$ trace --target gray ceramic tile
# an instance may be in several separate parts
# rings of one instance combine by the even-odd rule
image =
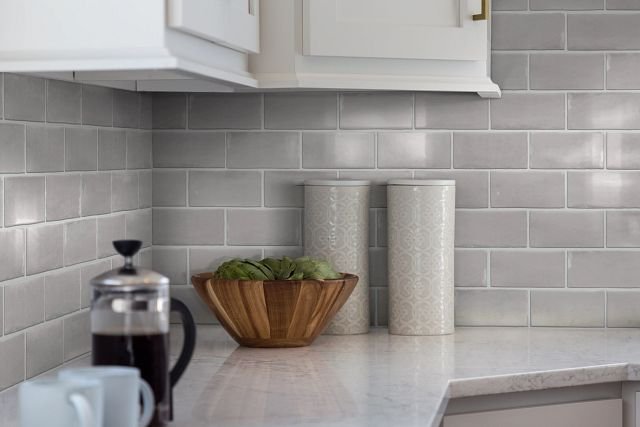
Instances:
[[[46,112],[47,122],[51,122],[77,124],[81,123],[81,86],[76,83],[52,80],[48,80],[47,85]]]
[[[506,93],[499,99],[491,99],[491,125],[493,129],[565,129],[565,95],[561,93]]]
[[[44,121],[45,117],[45,80],[40,78],[23,75],[5,73],[4,76],[4,119],[32,121]]]
[[[456,207],[461,208],[484,208],[488,207],[488,197],[489,175],[489,171],[453,171],[448,170],[444,171],[415,171],[415,179],[452,179],[456,181]]]
[[[65,149],[66,171],[80,171],[97,170],[97,130],[85,128],[65,128]]]
[[[0,224],[4,224],[4,196],[3,181],[4,180],[0,179]]]
[[[567,133],[546,132],[542,133],[530,133],[530,168],[556,169],[603,168],[604,160],[604,134],[594,132],[577,132]]]
[[[634,133],[607,133],[607,168],[612,169],[640,169],[640,134]]]
[[[152,103],[153,93],[148,92],[146,93],[140,93],[140,122],[139,127],[142,129],[151,130],[153,127],[153,107]]]
[[[599,10],[604,9],[604,0],[530,0],[530,9],[533,10]]]
[[[640,212],[634,211],[609,211],[606,218],[607,236],[607,247],[640,247]]]
[[[511,172],[491,171],[491,207],[498,207],[560,208],[565,206],[565,173],[560,171],[542,172]]]
[[[453,142],[453,156],[454,168],[472,169],[477,168],[526,168],[528,163],[527,133],[479,133],[469,132],[467,133],[454,133]]]
[[[570,93],[568,96],[568,125],[569,129],[635,129],[640,118],[640,94],[636,93]]]
[[[469,93],[452,93],[424,92],[415,94],[415,127],[420,128],[443,129],[487,129],[489,126],[489,101]]]
[[[491,5],[491,9],[494,11],[517,10],[528,10],[528,0],[494,0]]]
[[[265,197],[264,204],[268,207],[304,207],[304,181],[310,179],[337,179],[337,171],[266,171],[264,174],[264,189]]]
[[[82,85],[82,120],[83,124],[102,126],[111,126],[113,123],[113,89],[98,86],[86,85]]]
[[[528,313],[529,299],[527,290],[513,289],[456,289],[455,296],[455,322],[457,326],[527,326],[529,320]]]
[[[25,334],[16,334],[0,342],[0,358],[3,362],[0,366],[0,391],[18,383],[25,379]]]
[[[232,209],[227,211],[227,243],[231,245],[299,245],[301,241],[301,214],[300,210],[284,209],[255,210],[241,209]]]
[[[264,257],[279,257],[288,256],[292,258],[296,258],[304,255],[303,247],[299,246],[293,247],[264,247]]]
[[[457,247],[526,247],[527,243],[527,216],[525,211],[472,211],[460,210],[456,212],[456,232],[455,243]]]
[[[174,131],[160,131],[158,132],[153,132],[153,166],[157,168],[168,167],[225,167],[225,134],[221,132],[196,132]]]
[[[55,172],[64,171],[65,167],[65,153],[64,128],[60,127],[44,126],[33,125],[26,128],[26,166],[27,172]],[[14,164],[18,166],[20,163],[18,159]]]
[[[188,248],[173,248],[153,247],[153,270],[168,277],[171,285],[186,285],[191,283],[188,277],[188,267],[187,260]]]
[[[0,173],[12,173],[25,171],[25,126],[17,124],[0,123],[0,150],[3,154],[0,157]]]
[[[431,132],[427,133],[407,132],[385,132],[378,134],[378,167],[383,169],[426,168],[449,168],[451,164],[451,134],[447,132]]]
[[[46,320],[50,320],[80,309],[80,287],[81,289],[80,269],[75,269],[58,273],[50,274],[45,277],[45,314]]]
[[[27,264],[26,273],[29,275],[59,268],[63,266],[63,256],[64,228],[62,224],[52,224],[27,228],[27,249],[26,258]]]
[[[631,327],[636,328],[640,327],[640,318],[638,314],[637,308],[640,303],[640,292],[633,290],[607,290],[607,299],[606,303],[607,309],[607,327],[611,328],[624,327]]]
[[[603,247],[604,239],[604,226],[603,213],[596,211],[567,211],[530,211],[530,247],[556,247],[560,248],[571,247]]]
[[[640,1],[636,0],[606,0],[606,5],[607,9],[614,10],[640,10]]]
[[[531,290],[531,326],[572,327],[604,327],[605,315],[605,296],[604,291],[553,290]]]
[[[9,334],[29,327],[44,321],[44,300],[45,296],[44,287],[44,277],[37,277],[14,282],[5,286],[4,291],[5,310],[4,319],[5,324],[4,329],[5,334]]]
[[[56,320],[54,321],[45,323],[28,330],[26,334],[26,377],[31,378],[37,375],[53,368],[63,363],[63,324],[62,320]]]
[[[187,175],[187,171],[167,171],[153,170],[153,184],[152,188],[153,194],[153,207],[164,206],[186,206],[186,200],[187,182],[186,184]]]
[[[636,72],[640,65],[640,54],[636,53],[607,53],[607,89],[640,89],[640,74]],[[640,2],[637,3],[640,7]]]
[[[87,219],[79,221],[71,222],[65,224],[65,235],[64,260],[66,266],[96,259],[97,236],[96,223],[96,219]]]
[[[126,156],[127,162],[127,169],[148,169],[152,167],[152,133],[149,131],[127,131],[127,151]]]
[[[491,274],[491,287],[565,287],[565,256],[564,251],[492,251],[490,256]]]
[[[629,251],[621,251],[609,250],[607,251],[570,251],[568,254],[568,286],[573,287],[640,287],[640,253]]]
[[[108,259],[107,259],[88,264],[83,264],[81,268],[81,308],[89,308],[92,291],[90,284],[90,280],[95,277],[111,269],[111,261]]]
[[[153,256],[151,244],[145,248],[140,251],[138,258],[139,258],[138,262],[141,267],[148,269],[153,269]],[[152,228],[148,227],[150,235],[151,233],[151,229]],[[127,215],[131,217],[131,214]],[[151,219],[149,216],[149,220]],[[151,242],[151,240],[148,241]],[[145,242],[142,243],[145,244]]]
[[[98,170],[108,170],[125,169],[126,155],[126,136],[125,131],[121,130],[107,129],[99,129],[98,134]]]
[[[152,210],[137,210],[139,211],[128,212],[126,215],[126,235],[127,239],[141,240],[144,247],[150,247],[153,239],[152,226]]]
[[[193,94],[189,96],[189,121],[188,126],[192,129],[258,129],[261,127],[262,115],[262,98],[261,94]]]
[[[411,178],[411,172],[406,170],[396,171],[383,171],[378,170],[374,171],[340,171],[339,175],[340,179],[368,180],[371,184],[370,191],[370,208],[381,208],[387,206],[387,182],[391,179]]]
[[[91,341],[90,320],[89,311],[84,311],[72,315],[64,319],[63,323],[64,333],[64,360],[67,361],[87,353],[91,350]]]
[[[497,50],[536,50],[545,49],[549,50],[565,48],[565,15],[560,13],[511,13],[507,14],[493,13],[492,18],[492,49]]]
[[[129,128],[138,128],[140,121],[140,94],[136,92],[120,90],[115,90],[113,96],[113,123],[114,127]]]
[[[138,196],[138,175],[134,172],[118,172],[111,175],[112,179],[111,183],[112,189],[111,206],[112,212],[127,210],[137,209],[139,205]]]
[[[371,168],[375,167],[375,135],[371,133],[324,133],[314,132],[314,133],[303,133],[302,162],[304,168],[317,168],[321,169],[344,168]]]
[[[371,246],[373,242],[376,242],[376,246],[382,247],[386,247],[388,244],[387,217],[387,209],[375,209],[376,213],[375,232],[375,237],[369,237],[370,245]],[[370,216],[370,228],[372,220]]]
[[[384,288],[377,288],[376,291],[376,324],[379,326],[388,326],[388,289]]]
[[[198,295],[192,286],[175,286],[170,289],[171,296],[176,298],[185,303],[191,312],[197,324],[219,324],[213,313]],[[172,323],[178,323],[174,317],[172,317]]]
[[[111,206],[111,173],[93,173],[91,174],[82,174],[81,212],[82,216],[101,214],[110,212]]]
[[[4,74],[0,72],[0,118],[4,118]]]
[[[386,248],[369,248],[369,284],[373,287],[388,287],[388,257]]]
[[[608,171],[606,172],[568,172],[568,207],[573,208],[627,208],[640,207],[640,194],[637,190],[640,183],[640,172],[635,171],[631,172],[616,172]]]
[[[25,267],[25,237],[24,230],[18,229],[0,230],[0,259],[4,260],[0,264],[0,281],[11,279],[24,275]]]
[[[47,221],[66,219],[80,216],[81,180],[81,175],[77,174],[69,175],[50,175],[46,177],[46,217]]]
[[[493,53],[491,59],[491,74],[492,80],[504,90],[511,89],[527,89],[528,83],[528,74],[529,72],[528,55],[516,53]],[[495,9],[495,0],[494,7]]]
[[[488,285],[487,253],[485,251],[469,250],[455,250],[455,268],[454,277],[456,286],[465,287],[484,287]]]
[[[185,93],[154,93],[152,104],[152,129],[186,129],[186,124],[187,101]]]
[[[299,168],[300,159],[300,134],[296,132],[232,132],[227,134],[227,167],[232,168]]]
[[[262,177],[260,172],[254,171],[190,171],[189,176],[189,206],[261,206],[262,198]]]
[[[189,266],[191,275],[206,272],[212,272],[216,270],[220,264],[234,258],[246,258],[259,260],[262,256],[260,248],[235,248],[225,247],[223,248],[193,248],[189,249]],[[271,255],[265,254],[265,257]]]
[[[369,129],[373,128],[384,129],[410,129],[413,124],[413,94],[401,92],[389,93],[381,93],[372,92],[368,93],[346,93],[340,94],[340,129]]]
[[[139,208],[150,208],[152,205],[152,170],[143,170],[138,172],[139,190],[138,199],[139,197]]]
[[[640,15],[634,14],[607,14],[600,13],[596,14],[572,14],[568,15],[568,50],[631,50],[640,48]]]
[[[116,240],[120,240],[125,238],[125,215],[116,215],[114,216],[110,216],[97,218],[97,257],[102,258],[116,254],[112,242]]]
[[[598,53],[591,54],[575,53],[567,54],[530,54],[530,89],[604,89],[604,54]]]
[[[336,92],[299,92],[297,93],[271,93],[265,94],[264,103],[265,113],[265,129],[337,129],[337,104],[338,98]]]
[[[45,220],[45,177],[23,176],[19,177],[6,177],[5,180],[4,196],[5,212],[4,216],[5,226],[21,225],[41,222]]]
[[[153,209],[153,245],[217,245],[224,244],[225,235],[224,224],[224,211],[220,209]]]

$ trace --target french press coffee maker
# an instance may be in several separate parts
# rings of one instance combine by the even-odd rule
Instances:
[[[135,240],[120,240],[113,242],[115,248],[125,259],[124,266],[109,271],[92,279],[93,295],[91,307],[92,361],[94,365],[114,365],[131,366],[140,369],[141,376],[152,388],[156,403],[155,412],[150,425],[155,427],[164,426],[172,419],[172,389],[186,369],[194,350],[196,333],[194,320],[187,307],[180,301],[169,297],[169,278],[155,272],[133,266],[133,257],[141,247],[142,242]],[[183,348],[173,369],[169,370],[169,319],[170,311],[178,312],[181,318],[184,332]]]

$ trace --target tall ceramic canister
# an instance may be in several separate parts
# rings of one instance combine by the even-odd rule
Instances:
[[[389,180],[387,188],[388,209],[389,333],[399,335],[440,335],[454,333],[454,236],[455,214],[455,180]]]
[[[358,283],[350,297],[325,330],[326,334],[342,335],[367,333],[369,328],[368,234],[369,188],[371,182],[360,180],[306,180],[305,185],[304,235],[304,253],[308,256],[327,260],[340,272],[351,273],[360,277]]]

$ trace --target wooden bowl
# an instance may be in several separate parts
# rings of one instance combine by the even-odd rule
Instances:
[[[311,344],[350,296],[358,281],[358,277],[347,273],[342,279],[321,281],[315,280],[287,281],[281,280],[267,281],[214,279],[212,273],[203,273],[192,276],[192,282],[199,295],[213,311],[224,328],[240,345],[251,347],[299,347]]]

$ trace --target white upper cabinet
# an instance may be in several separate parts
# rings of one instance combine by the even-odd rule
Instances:
[[[463,0],[304,0],[303,7],[304,55],[380,58],[430,59],[453,60],[485,60],[487,56],[487,20],[473,20],[474,10],[470,7],[472,2]],[[474,6],[480,7],[480,0],[476,0]]]
[[[485,97],[500,97],[500,89],[489,78],[489,64],[490,50],[488,16],[488,0],[269,0],[262,3],[261,14],[261,54],[251,56],[250,69],[261,88],[272,89],[297,88],[306,89],[406,90],[476,92]]]

